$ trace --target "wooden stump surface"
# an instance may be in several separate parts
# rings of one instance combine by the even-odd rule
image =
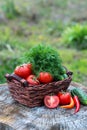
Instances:
[[[30,108],[22,105],[18,103],[11,97],[8,89],[7,84],[3,84],[1,85],[0,86],[0,122],[3,123],[4,123],[12,127],[13,129],[10,128],[6,129],[0,129],[1,130],[87,130],[87,106],[81,106],[81,108],[79,112],[75,114],[73,114],[75,107],[74,108],[69,110],[63,109],[59,107],[55,109],[47,109],[45,106],[41,107]],[[79,87],[85,91],[86,92],[87,92],[87,88],[80,84],[72,82],[70,86],[69,85],[69,89],[73,88],[75,85],[75,87]]]

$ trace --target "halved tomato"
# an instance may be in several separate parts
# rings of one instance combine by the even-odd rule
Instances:
[[[56,108],[59,104],[59,100],[58,96],[54,95],[50,96],[48,95],[44,97],[44,103],[46,107],[51,108]]]

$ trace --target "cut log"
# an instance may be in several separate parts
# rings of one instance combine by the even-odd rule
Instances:
[[[49,109],[45,107],[46,106],[40,107],[30,108],[20,104],[14,100],[11,96],[7,86],[7,84],[4,84],[0,85],[0,123],[1,121],[0,130],[3,130],[87,130],[87,106],[82,106],[81,104],[81,108],[79,112],[75,114],[73,114],[75,109],[75,106],[74,108],[69,110],[65,109],[63,109],[59,107],[55,109]],[[87,88],[84,86],[80,84],[72,82],[70,86],[69,85],[69,89],[73,88],[75,85],[75,87],[79,87],[85,91],[86,92],[87,92]],[[7,129],[5,128],[6,126],[3,124],[9,125],[6,127],[8,128]]]

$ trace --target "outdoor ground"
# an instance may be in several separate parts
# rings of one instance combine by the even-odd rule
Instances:
[[[14,0],[16,10],[18,14],[12,18],[7,18],[8,15],[9,17],[9,12],[3,11],[10,6],[6,4],[6,0],[0,0],[0,83],[2,83],[6,82],[4,76],[7,72],[11,73],[17,64],[16,59],[22,56],[23,53],[27,51],[33,46],[40,43],[46,44],[50,44],[57,49],[61,56],[63,61],[64,66],[66,66],[69,70],[73,71],[73,81],[79,82],[87,86],[87,50],[83,50],[83,51],[75,49],[71,49],[64,47],[64,45],[61,41],[61,36],[63,32],[67,27],[77,23],[83,24],[87,22],[87,0],[35,0],[23,0],[17,1],[19,0]],[[12,5],[10,5],[11,10],[12,9]]]

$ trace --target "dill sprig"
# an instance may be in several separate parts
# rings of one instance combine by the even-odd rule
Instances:
[[[61,80],[65,78],[64,77],[63,75],[64,75],[66,71],[65,71],[63,66],[62,65],[62,61],[60,55],[59,55],[57,50],[50,46],[49,45],[39,44],[39,45],[32,47],[29,51],[25,53],[23,57],[21,59],[21,63],[30,63],[28,62],[32,63],[33,69],[34,74],[38,76],[39,73],[42,72],[50,72],[52,75],[55,81],[57,80]]]

